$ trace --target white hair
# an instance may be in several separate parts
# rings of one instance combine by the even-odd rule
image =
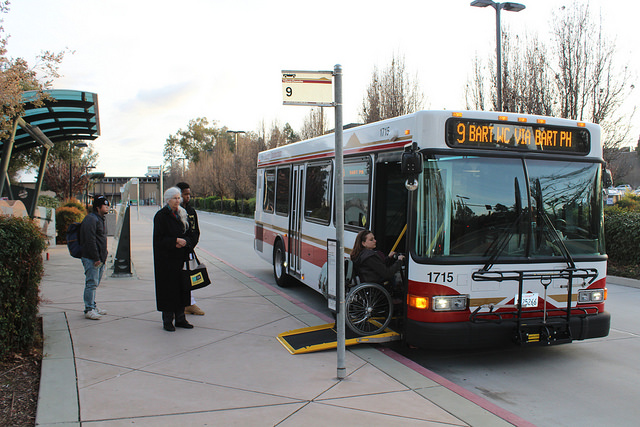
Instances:
[[[170,200],[176,196],[176,195],[181,197],[181,204],[182,202],[181,190],[177,187],[170,187],[165,191],[164,196],[164,201],[166,206]],[[178,206],[178,217],[182,222],[184,227],[184,231],[188,230],[189,225],[188,220],[188,216],[186,210],[182,206]]]

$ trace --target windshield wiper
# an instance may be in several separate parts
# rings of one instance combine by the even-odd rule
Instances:
[[[536,193],[535,195],[538,215],[542,218],[544,224],[547,226],[551,236],[552,242],[557,244],[565,261],[571,269],[575,269],[575,263],[571,255],[562,238],[560,233],[554,225],[544,209],[540,180],[537,178],[535,182],[535,189]]]
[[[488,272],[495,262],[505,249],[512,235],[512,229],[516,229],[517,225],[522,219],[524,212],[522,209],[521,194],[518,178],[516,176],[514,179],[515,208],[518,213],[518,215],[513,223],[507,228],[503,230],[486,251],[485,254],[490,254],[487,263],[478,272]]]

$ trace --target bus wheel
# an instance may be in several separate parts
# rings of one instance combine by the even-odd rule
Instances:
[[[352,288],[346,297],[345,304],[345,321],[348,327],[354,332],[360,335],[373,335],[382,332],[389,324],[391,320],[393,312],[393,306],[391,297],[387,290],[381,285],[373,283],[362,283]]]
[[[284,249],[283,243],[279,240],[274,247],[273,258],[273,268],[275,280],[278,286],[283,287],[288,287],[291,283],[290,277],[286,272],[286,255]]]

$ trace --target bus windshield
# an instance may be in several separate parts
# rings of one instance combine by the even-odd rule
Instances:
[[[425,157],[422,182],[417,191],[415,253],[420,258],[436,259],[465,257],[474,262],[494,257],[516,261],[523,258],[535,258],[564,257],[567,250],[571,257],[604,255],[604,229],[601,219],[602,201],[601,168],[599,163],[557,161],[533,159],[481,157],[476,156],[432,155]]]

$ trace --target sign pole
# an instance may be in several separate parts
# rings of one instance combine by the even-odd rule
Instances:
[[[340,64],[336,64],[334,68],[334,81],[335,85],[334,89],[335,123],[335,157],[336,181],[335,185],[336,217],[336,230],[337,250],[336,271],[338,288],[337,315],[337,378],[342,379],[346,377],[345,356],[346,351],[345,338],[345,285],[344,262],[344,183],[343,160],[343,128],[342,105],[342,68]]]
[[[336,64],[333,71],[314,71],[282,70],[283,105],[303,105],[321,107],[335,107],[335,189],[336,211],[335,270],[337,290],[335,307],[336,313],[337,345],[337,378],[342,379],[346,377],[345,358],[346,349],[345,340],[345,285],[344,262],[344,186],[343,153],[342,82],[342,68],[340,64]],[[331,77],[333,77],[333,100],[331,99],[332,91]],[[328,265],[332,255],[328,250]],[[329,298],[329,307],[332,303],[332,298]],[[331,266],[327,265],[328,271],[331,270]],[[330,242],[333,249],[334,244]]]

